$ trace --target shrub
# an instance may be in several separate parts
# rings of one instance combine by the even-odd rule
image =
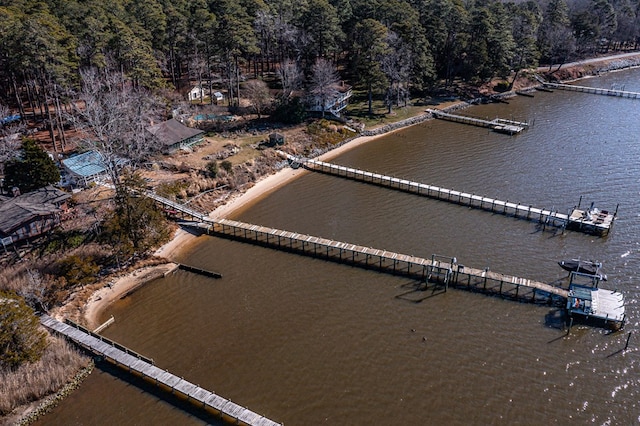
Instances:
[[[156,192],[157,194],[167,198],[175,200],[179,198],[184,198],[187,192],[185,192],[189,185],[186,181],[178,180],[179,181],[168,182],[157,185]]]
[[[205,166],[208,176],[215,179],[218,173],[218,165],[216,161],[209,161]]]
[[[10,292],[0,292],[0,349],[0,367],[4,368],[13,369],[26,362],[34,362],[40,359],[46,346],[46,335],[40,328],[40,323],[32,308],[27,305],[22,297]]]
[[[233,174],[233,166],[231,162],[227,160],[225,160],[221,162],[220,167],[230,174]]]
[[[270,117],[272,121],[288,124],[298,124],[303,122],[307,117],[306,109],[300,98],[295,98],[291,100],[283,102],[276,106]]]
[[[60,261],[59,265],[60,269],[60,275],[66,279],[67,286],[83,285],[92,283],[95,279],[95,277],[100,270],[100,268],[90,256],[82,257],[78,255],[70,255]]]

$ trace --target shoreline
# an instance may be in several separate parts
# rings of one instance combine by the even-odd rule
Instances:
[[[104,283],[90,295],[83,307],[81,317],[87,327],[93,329],[100,325],[99,319],[111,304],[130,295],[148,282],[172,272],[178,265],[174,261],[179,253],[199,237],[182,229],[178,229],[170,241],[154,252],[154,256],[166,259],[166,263],[142,267]],[[272,174],[265,176],[246,191],[232,195],[227,202],[210,212],[209,216],[214,219],[225,218],[243,208],[250,205],[267,196],[272,192],[296,179],[308,171],[301,168],[293,169],[286,167]],[[402,129],[405,127],[372,136],[361,136],[316,157],[323,161],[330,160],[343,153]]]
[[[176,258],[176,253],[182,251],[184,246],[192,244],[198,237],[179,228],[172,239],[155,252],[153,256],[165,258],[167,262],[160,265],[144,267],[125,274],[110,284],[105,285],[92,293],[85,304],[81,316],[85,323],[92,327],[97,327],[100,315],[114,302],[125,297],[146,283],[165,274],[169,270],[178,266],[171,261]],[[269,195],[270,193],[309,172],[301,168],[297,169],[286,167],[269,175],[265,175],[247,190],[241,190],[231,195],[226,202],[207,214],[213,219],[225,218]],[[358,136],[347,142],[316,157],[319,161],[328,161],[342,154],[372,141],[415,125],[420,122],[413,121],[401,126],[377,133],[377,128],[371,129],[375,134]],[[608,73],[628,69],[627,65],[620,68],[612,68],[605,71],[598,70],[597,74],[585,74],[565,81],[571,82],[592,77],[596,77],[603,73]],[[462,101],[444,103],[447,109],[460,109],[470,107],[473,103]],[[610,63],[605,58],[601,61],[576,65],[570,69],[580,69],[585,70],[589,67]],[[518,89],[523,90],[533,89],[540,85],[532,82],[530,86]],[[515,90],[501,95],[501,97],[508,97],[517,95]],[[639,53],[633,57],[640,58]],[[420,116],[416,115],[413,119]]]
[[[168,259],[175,257],[175,253],[182,249],[184,245],[189,244],[196,236],[191,234],[179,227],[170,241],[158,249],[153,255],[159,258],[164,258],[167,262],[150,266],[145,266],[123,274],[107,282],[103,282],[101,287],[91,293],[83,307],[82,318],[85,325],[89,328],[94,329],[100,325],[99,319],[103,312],[113,303],[128,296],[148,282],[166,275],[177,269],[178,265]]]
[[[155,252],[153,256],[165,258],[167,263],[140,268],[119,277],[93,292],[85,302],[81,316],[85,323],[92,327],[98,327],[97,323],[100,316],[112,303],[127,296],[147,282],[164,275],[178,266],[174,262],[176,253],[182,251],[184,247],[193,243],[197,236],[179,228],[172,239]],[[264,176],[247,190],[239,190],[230,196],[226,202],[208,213],[209,217],[216,219],[225,218],[269,195],[273,191],[287,184],[308,172],[302,168],[296,169],[286,167],[274,173]],[[372,141],[415,125],[422,121],[411,121],[421,115],[417,115],[406,120],[407,124],[396,127],[392,126],[388,131],[376,132],[388,125],[384,125],[370,130],[373,134],[358,136],[347,142],[316,157],[319,161],[328,161],[342,154]],[[598,69],[596,74],[581,74],[576,77],[561,82],[572,82],[630,68],[640,67],[640,65],[631,66],[627,63],[619,68],[614,67],[603,70]],[[610,64],[612,60],[603,59],[599,61],[579,63],[564,70],[585,71],[595,66]],[[461,100],[456,102],[445,102],[444,107],[448,109],[460,109],[472,106],[470,102]],[[517,89],[522,90],[534,89],[540,84],[532,82],[530,86]],[[640,52],[629,56],[629,60],[640,60]],[[516,90],[501,95],[501,97],[516,96]]]

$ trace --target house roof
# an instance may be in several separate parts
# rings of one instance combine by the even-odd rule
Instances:
[[[4,201],[0,200],[0,233],[8,235],[21,226],[40,216],[46,216],[59,211],[58,205],[67,199],[71,197],[71,195],[52,186],[48,186]]]
[[[63,165],[74,174],[85,177],[97,175],[105,172],[106,170],[102,155],[96,151],[87,151],[87,152],[70,157],[62,160]]]
[[[147,130],[156,137],[161,144],[168,147],[179,143],[185,140],[204,133],[203,131],[185,126],[176,120],[171,118],[170,120],[148,127]]]

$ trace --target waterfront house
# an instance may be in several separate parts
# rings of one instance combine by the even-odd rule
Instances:
[[[188,127],[173,119],[169,120],[149,127],[146,129],[153,135],[160,146],[160,150],[166,153],[180,149],[190,147],[203,141],[205,133],[201,130]]]
[[[308,112],[320,113],[323,111],[326,113],[332,114],[337,117],[340,117],[341,112],[348,106],[352,94],[352,90],[351,86],[342,83],[334,93],[334,95],[325,99],[324,109],[322,103],[322,98],[319,96],[312,96],[309,100]]]
[[[65,183],[74,186],[80,186],[85,187],[94,182],[96,182],[108,177],[108,170],[107,165],[101,154],[97,151],[89,151],[75,155],[61,161],[63,168],[63,176]],[[117,162],[119,166],[125,165],[126,160],[120,158]]]
[[[67,201],[71,195],[52,186],[48,186],[34,191],[11,198],[3,197],[0,201],[0,240],[4,246],[32,237],[41,235],[55,227],[60,223],[60,215],[67,211]]]

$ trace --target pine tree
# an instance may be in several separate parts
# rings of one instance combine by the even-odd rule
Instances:
[[[0,368],[14,368],[25,362],[34,362],[39,360],[46,346],[46,335],[40,328],[39,321],[33,310],[27,306],[23,298],[8,292],[0,292]]]
[[[60,181],[60,174],[59,170],[54,162],[44,150],[39,146],[37,142],[31,139],[24,139],[22,146],[22,155],[6,164],[5,169],[5,189],[9,190],[14,187],[19,188],[22,193],[26,193]]]

